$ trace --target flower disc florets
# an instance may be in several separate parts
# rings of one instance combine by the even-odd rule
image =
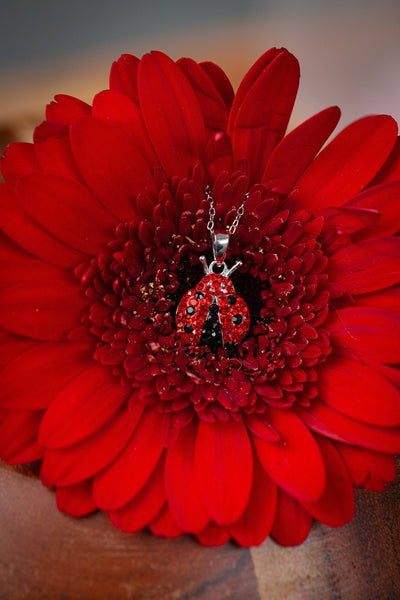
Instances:
[[[180,299],[187,290],[195,287],[203,275],[198,257],[203,253],[211,254],[210,237],[207,227],[209,204],[204,193],[204,174],[198,165],[191,179],[162,183],[156,205],[139,199],[146,208],[141,222],[120,224],[116,230],[117,239],[108,244],[107,251],[92,261],[89,269],[79,268],[78,275],[92,302],[88,320],[91,332],[99,338],[94,358],[105,365],[110,365],[115,375],[128,380],[144,402],[157,405],[158,411],[172,412],[175,425],[184,426],[196,415],[206,421],[237,419],[253,413],[262,414],[267,406],[288,407],[295,403],[307,406],[317,394],[315,366],[326,358],[331,351],[328,334],[322,325],[327,315],[330,290],[326,268],[328,260],[322,249],[324,219],[314,219],[306,209],[292,209],[293,202],[261,184],[252,186],[246,201],[245,214],[230,243],[227,261],[242,260],[243,265],[232,277],[235,288],[251,309],[251,326],[246,338],[233,348],[181,344],[175,325],[175,312]],[[248,178],[240,171],[231,176],[225,172],[216,180],[213,190],[216,212],[216,228],[227,231],[235,216],[235,206],[247,190]]]

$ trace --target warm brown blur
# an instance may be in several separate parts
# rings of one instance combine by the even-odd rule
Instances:
[[[377,2],[353,0],[328,4],[307,0],[299,4],[292,0],[271,1],[255,0],[245,3],[207,0],[195,9],[177,0],[166,3],[122,0],[121,9],[107,12],[104,7],[112,3],[89,0],[83,4],[87,14],[91,6],[90,19],[81,14],[81,1],[69,1],[69,19],[75,26],[70,31],[58,30],[62,16],[55,22],[57,3],[42,0],[41,18],[48,21],[47,27],[40,21],[24,23],[23,13],[17,17],[16,30],[7,25],[7,9],[3,4],[0,25],[0,129],[11,129],[16,138],[29,141],[34,123],[42,119],[45,106],[56,93],[68,93],[90,102],[96,92],[107,88],[109,67],[125,51],[139,56],[152,49],[163,50],[174,58],[189,56],[197,60],[212,60],[224,68],[236,87],[254,60],[271,46],[286,47],[297,56],[301,65],[301,82],[291,127],[325,107],[335,104],[342,108],[341,127],[366,114],[387,113],[400,121],[400,83],[399,70],[400,48],[400,4],[395,0]],[[21,5],[30,5],[30,13],[35,3],[10,3],[8,10],[14,13],[21,10]],[[107,23],[102,22],[112,15],[107,38]],[[46,13],[46,4],[54,8]]]

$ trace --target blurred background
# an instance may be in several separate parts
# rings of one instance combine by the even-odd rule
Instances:
[[[33,126],[43,118],[45,106],[57,92],[71,94],[90,102],[95,93],[108,86],[108,74],[111,63],[123,53],[141,55],[151,49],[162,49],[175,59],[188,55],[198,60],[213,60],[225,69],[236,88],[246,71],[259,55],[272,46],[286,47],[299,58],[302,71],[301,86],[290,128],[325,107],[336,103],[342,108],[342,127],[360,116],[373,113],[389,113],[400,121],[400,0],[338,0],[331,2],[312,0],[203,0],[196,2],[172,0],[0,0],[0,135],[5,143],[14,139],[31,140]]]

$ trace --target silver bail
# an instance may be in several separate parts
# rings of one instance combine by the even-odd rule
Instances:
[[[217,265],[221,265],[223,262],[228,248],[229,242],[229,234],[221,233],[216,234],[214,233],[212,237],[212,244],[214,259],[216,261]]]

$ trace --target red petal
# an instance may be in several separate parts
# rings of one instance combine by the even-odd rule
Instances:
[[[39,257],[53,264],[68,268],[73,268],[88,257],[84,254],[79,252],[64,244],[49,234],[34,221],[22,208],[17,201],[15,193],[12,187],[7,184],[0,185],[0,220],[1,228],[7,236],[34,255]]]
[[[185,75],[197,97],[203,116],[205,126],[213,132],[226,130],[229,111],[224,101],[220,95],[213,82],[202,67],[192,59],[187,58],[183,58],[177,61],[177,64]]]
[[[19,411],[10,413],[5,419],[0,429],[0,457],[8,464],[18,464],[32,462],[43,458],[44,448],[38,444],[37,439],[38,430],[43,415],[43,411]]]
[[[117,61],[113,63],[110,73],[110,88],[113,90],[117,90],[125,95],[138,105],[139,103],[137,84],[137,73],[139,62],[138,58],[129,54],[123,54]]]
[[[195,464],[200,487],[206,507],[214,520],[219,524],[227,524],[236,522],[243,513],[249,499],[251,489],[253,472],[253,462],[252,451],[247,432],[242,422],[229,421],[225,422],[208,423],[200,421],[197,437],[195,455]]]
[[[269,422],[268,417],[263,415],[255,414],[245,416],[245,422],[246,426],[250,431],[266,441],[275,442],[279,441],[280,437],[279,433],[273,428]]]
[[[60,511],[65,512],[75,517],[81,517],[91,513],[97,509],[92,492],[92,483],[90,479],[71,486],[65,487],[58,487],[56,490],[56,500],[57,506]]]
[[[379,210],[381,214],[380,220],[372,224],[361,233],[363,238],[370,237],[389,236],[396,233],[400,230],[400,217],[398,201],[400,193],[400,181],[380,185],[370,188],[353,198],[349,203],[350,206]]]
[[[9,411],[6,410],[0,407],[0,423],[1,425],[9,414]]]
[[[170,176],[186,177],[190,174],[194,165],[202,160],[205,136],[203,117],[196,97],[186,78],[174,62],[165,55],[159,52],[154,52],[144,56],[140,62],[138,72],[138,87],[141,106],[146,127],[161,164]],[[153,102],[156,97],[158,102]]]
[[[248,504],[243,514],[237,522],[229,527],[229,531],[236,541],[241,546],[248,547],[261,544],[269,534],[274,520],[276,507],[277,495],[277,489],[276,485],[266,473],[256,458],[254,464],[254,471],[253,486]]]
[[[348,471],[340,455],[333,444],[328,439],[321,437],[316,437],[324,461],[327,474],[327,481],[325,490],[321,498],[313,502],[303,503],[304,508],[317,520],[331,527],[339,527],[351,520],[354,514],[355,507],[355,503],[353,487]]]
[[[31,347],[38,346],[37,342],[16,336],[6,331],[0,329],[0,368],[3,369],[8,364],[12,362],[16,357],[24,352]]]
[[[145,159],[148,165],[152,167],[158,167],[159,163],[146,131],[142,115],[138,106],[126,96],[117,91],[111,90],[106,90],[94,96],[93,105],[93,117],[105,120],[110,120],[120,122],[123,126],[131,131],[136,141],[138,149]]]
[[[46,451],[41,471],[42,482],[47,486],[68,486],[82,481],[92,476],[100,471],[113,461],[116,456],[123,450],[131,436],[137,424],[137,415],[124,408],[106,425],[88,438],[72,446],[66,448]]]
[[[289,193],[295,183],[305,169],[309,165],[335,128],[340,118],[340,109],[336,107],[330,107],[313,116],[285,136],[273,152],[265,168],[261,182],[277,189],[280,193],[285,194]]]
[[[122,221],[128,221],[134,218],[134,200],[139,193],[151,196],[156,194],[157,190],[149,168],[137,145],[134,135],[121,124],[114,121],[105,121],[88,116],[77,121],[71,128],[71,144],[77,164],[86,182],[97,197],[112,214]]]
[[[28,259],[34,259],[33,255],[27,252],[8,237],[4,233],[0,231],[0,264],[3,268],[3,263],[8,264],[12,261],[16,261]]]
[[[197,533],[196,536],[199,541],[203,546],[212,547],[221,546],[230,540],[230,534],[228,529],[220,526],[211,521],[203,531]]]
[[[231,84],[228,78],[222,69],[217,65],[215,63],[206,61],[199,64],[202,68],[207,74],[213,82],[216,88],[223,99],[228,109],[232,104],[235,95]]]
[[[90,348],[87,344],[73,343],[42,343],[26,350],[7,365],[0,373],[0,378],[2,385],[0,396],[0,406],[10,410],[36,410],[46,408],[64,385],[94,362],[90,355]]]
[[[253,435],[252,440],[263,467],[274,481],[292,495],[301,500],[314,500],[320,497],[325,487],[325,469],[319,448],[313,436],[296,415],[291,410],[268,408],[267,416],[272,426],[277,430],[281,437],[279,442],[269,442]]]
[[[46,262],[34,258],[22,259],[17,255],[14,257],[10,256],[10,260],[5,260],[0,262],[0,288],[6,288],[18,283],[25,282],[40,281],[38,282],[57,280],[61,279],[65,281],[71,280],[70,273]],[[75,280],[72,284],[76,285]],[[31,255],[25,254],[29,257]]]
[[[104,510],[109,510],[113,511],[128,503],[141,489],[150,477],[160,458],[163,448],[163,425],[165,417],[153,408],[149,408],[144,413],[135,431],[125,449],[109,467],[95,477],[93,487],[94,496],[98,506]]]
[[[375,291],[392,285],[400,281],[400,238],[377,238],[372,243],[368,240],[344,248],[329,258],[328,267],[329,278],[339,283],[351,294],[360,294]]]
[[[99,119],[117,121],[123,123],[129,127],[133,127],[137,121],[137,115],[140,115],[140,110],[136,104],[124,94],[118,91],[110,89],[97,93],[93,100],[93,107],[92,116]]]
[[[168,450],[166,459],[165,480],[168,500],[171,511],[178,525],[186,532],[197,532],[205,528],[210,520],[210,516],[204,505],[199,488],[198,482],[195,476],[194,463],[196,437],[197,433],[197,423],[194,421],[182,429],[177,439]]]
[[[354,485],[374,491],[385,491],[388,483],[392,482],[396,476],[396,465],[393,455],[382,454],[365,449],[352,446],[336,442],[336,446],[340,453],[349,471]]]
[[[370,185],[377,185],[381,183],[386,183],[392,181],[396,181],[400,179],[400,137],[398,137],[389,156],[387,160],[372,181]]]
[[[394,385],[400,391],[400,371],[398,368],[367,361],[367,364],[374,370],[381,374]]]
[[[250,180],[254,182],[259,180],[274,149],[284,135],[289,119],[297,92],[299,80],[299,66],[295,56],[285,52],[278,56],[262,73],[246,95],[238,112],[232,135],[233,150],[235,163],[237,163],[242,159],[247,159],[250,171]]]
[[[87,309],[87,303],[80,288],[74,282],[61,279],[27,281],[12,285],[0,291],[0,325],[12,332],[24,336],[45,341],[55,341],[65,339],[69,331],[80,324],[81,318]]]
[[[4,180],[11,183],[15,181],[20,177],[27,174],[39,171],[41,171],[41,167],[36,157],[33,144],[29,143],[12,143],[5,149],[4,154],[0,162],[0,170],[4,178]]]
[[[83,179],[77,167],[70,145],[69,136],[52,136],[41,142],[35,143],[35,152],[37,157],[44,172],[55,175],[68,178],[76,181],[80,183],[84,183]]]
[[[284,54],[288,51],[284,49],[271,48],[260,57],[247,73],[241,83],[234,97],[230,114],[228,126],[228,131],[229,135],[232,135],[238,112],[240,109],[245,97],[258,78],[273,60],[280,54]]]
[[[340,206],[361,190],[371,179],[387,158],[395,142],[397,133],[397,124],[392,118],[385,115],[364,117],[345,128],[317,157],[297,182],[296,189],[297,193],[296,197],[308,208],[316,213],[329,206]]]
[[[363,447],[385,453],[396,453],[400,452],[400,427],[386,428],[371,425],[357,421],[343,414],[338,412],[319,400],[315,399],[310,409],[302,409],[297,411],[310,428],[325,435],[336,438],[336,434],[344,441]],[[318,426],[318,422],[327,427],[333,432],[333,435],[326,434],[324,429],[320,430]],[[314,420],[308,421],[307,414],[311,414]]]
[[[160,460],[152,475],[144,486],[132,501],[117,511],[111,511],[108,513],[112,523],[123,531],[131,533],[141,530],[153,520],[161,510],[165,502],[164,469],[164,460]]]
[[[33,138],[35,144],[40,143],[52,137],[67,137],[69,129],[67,125],[63,125],[59,123],[55,122],[48,121],[44,121],[34,129]]]
[[[377,309],[365,307],[351,307],[331,312],[329,320],[326,324],[331,334],[331,342],[345,348],[351,348],[368,360],[386,363],[400,363],[400,314],[396,314]],[[397,301],[400,309],[399,297],[394,297]]]
[[[91,106],[79,99],[69,95],[62,94],[58,94],[54,97],[54,101],[47,105],[46,110],[46,119],[49,121],[59,123],[63,125],[69,125],[78,119],[82,116],[91,115]]]
[[[232,146],[230,138],[227,134],[220,132],[214,135],[209,141],[206,148],[206,163],[208,172],[212,181],[215,181],[222,171],[226,171],[231,172],[233,169],[233,159]]]
[[[384,377],[365,366],[355,361],[339,358],[335,358],[320,366],[318,378],[319,396],[321,400],[337,411],[341,412],[349,417],[368,424],[384,427],[391,427],[400,425],[400,394],[392,384],[387,381]],[[380,400],[385,397],[384,403]]]
[[[321,212],[325,222],[328,227],[335,227],[340,233],[344,232],[350,234],[361,231],[361,236],[364,237],[364,231],[375,227],[381,216],[378,210],[366,208],[345,206],[323,209],[325,210]]]
[[[162,510],[155,518],[150,524],[150,529],[154,535],[161,536],[169,538],[175,538],[181,535],[183,532],[175,521],[171,512],[167,504]]]
[[[385,312],[391,313],[395,313],[396,315],[400,315],[400,287],[394,288],[393,287],[388,289],[375,292],[364,295],[357,295],[357,306],[367,307],[374,309],[379,309]]]
[[[274,523],[271,532],[271,536],[280,544],[284,546],[293,546],[302,544],[308,536],[313,522],[311,515],[293,498],[285,493],[284,491],[278,488],[278,495],[277,508]]]
[[[54,449],[72,445],[84,439],[99,429],[112,418],[129,395],[129,390],[121,386],[120,381],[106,368],[98,364],[84,370],[86,364],[82,363],[75,378],[69,377],[65,386],[61,389],[51,404],[44,417],[39,437],[42,444],[48,448]]]
[[[112,238],[117,222],[115,218],[103,207],[89,190],[79,183],[72,180],[47,174],[33,174],[19,180],[17,188],[18,198],[25,211],[44,229],[56,238],[76,249],[87,254],[96,255],[105,249],[107,242]],[[57,207],[54,211],[54,198],[57,198]]]

